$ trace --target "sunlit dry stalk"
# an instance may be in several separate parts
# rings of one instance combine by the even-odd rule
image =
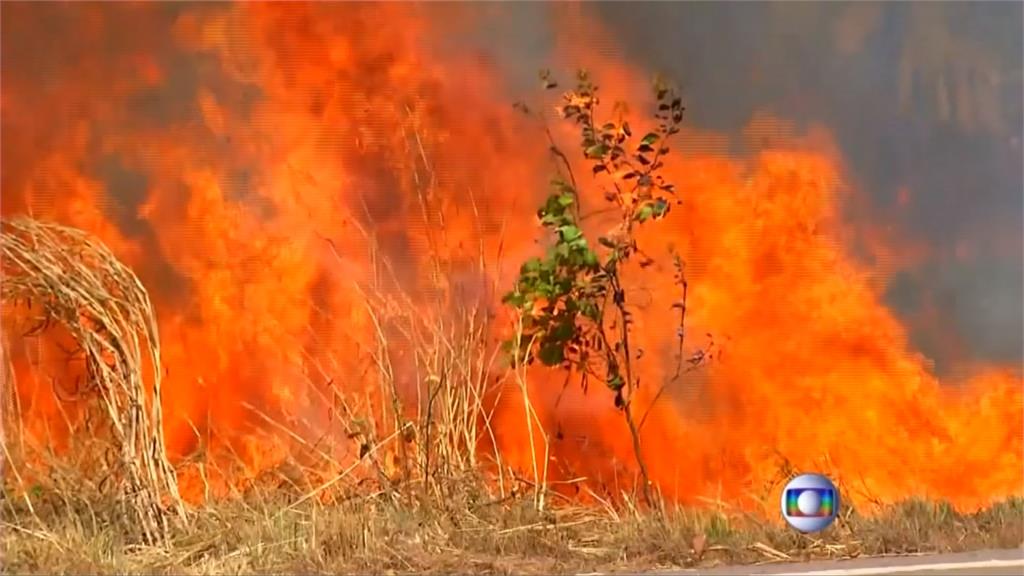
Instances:
[[[8,468],[20,487],[24,488],[25,483],[12,456],[9,443],[12,436],[16,436],[18,444],[18,454],[25,454],[25,447],[23,435],[16,432],[23,429],[21,418],[22,414],[20,399],[15,391],[17,389],[16,376],[10,361],[9,343],[7,338],[3,338],[0,342],[0,351],[3,355],[3,361],[0,365],[0,370],[3,370],[3,390],[0,390],[4,395],[2,405],[3,412],[0,416],[0,434],[2,434],[3,459],[0,465],[0,478],[6,478]],[[21,496],[29,513],[37,523],[41,524],[28,493],[22,488]],[[5,498],[5,503],[13,513],[12,502]],[[15,429],[11,430],[12,424]]]
[[[488,303],[481,301],[451,305],[462,300],[456,291],[461,287],[451,279],[458,277],[461,270],[439,250],[438,241],[447,247],[449,243],[444,208],[436,205],[438,180],[427,152],[416,114],[407,108],[407,116],[412,127],[409,147],[414,168],[412,174],[422,217],[428,233],[435,308],[425,321],[411,309],[406,321],[416,360],[417,370],[427,377],[417,378],[417,413],[421,426],[424,447],[419,462],[428,481],[438,474],[444,477],[461,476],[478,470],[477,450],[484,436],[492,443],[500,490],[504,493],[504,468],[491,422],[500,394],[500,383],[489,387],[488,380],[493,373],[500,351],[497,346],[487,344],[490,327],[485,318],[481,323],[480,310]],[[483,280],[488,278],[487,259],[479,212],[473,190],[469,188],[468,194],[476,226],[477,240],[476,269],[468,271]],[[485,397],[491,404],[485,407]],[[493,286],[481,287],[493,290]]]
[[[392,297],[364,290],[368,311],[374,323],[378,340],[378,365],[382,367],[378,375],[388,381],[384,387],[393,396],[388,400],[402,419],[414,418],[416,435],[403,437],[404,443],[416,446],[416,450],[404,450],[401,457],[415,460],[403,471],[407,475],[415,469],[429,490],[444,490],[442,481],[476,472],[478,468],[477,455],[482,433],[494,437],[490,427],[493,407],[485,405],[489,394],[487,378],[497,355],[496,350],[489,350],[486,343],[486,325],[481,323],[475,309],[455,311],[430,306],[424,311],[404,295]],[[416,398],[407,398],[394,380],[396,376],[390,357],[396,346],[403,346],[412,356],[412,366],[403,367],[403,377],[413,379],[415,390],[404,392]],[[410,400],[414,401],[411,412],[407,411]]]
[[[148,295],[138,278],[111,253],[105,245],[80,230],[24,218],[2,222],[3,285],[0,294],[5,305],[15,306],[24,301],[41,307],[45,321],[65,328],[83,350],[89,380],[106,415],[117,454],[115,474],[119,496],[138,518],[145,540],[159,542],[169,537],[169,513],[184,521],[187,515],[178,490],[176,475],[166,457],[160,403],[162,374],[157,323]],[[5,332],[5,338],[19,337]],[[7,396],[15,395],[8,387]],[[143,372],[148,361],[149,372]]]
[[[442,252],[441,244],[447,244],[443,210],[433,204],[435,179],[412,113],[408,113],[413,126],[409,140],[413,166],[411,183],[417,191],[420,212],[428,231],[431,295],[426,301],[408,295],[391,262],[380,254],[373,231],[373,217],[363,206],[368,228],[356,224],[370,247],[371,279],[365,283],[355,282],[354,289],[362,295],[375,334],[376,350],[371,354],[377,368],[378,384],[383,395],[379,409],[391,409],[381,420],[385,428],[376,432],[383,436],[405,429],[401,441],[395,444],[403,482],[421,482],[425,489],[441,499],[458,478],[479,473],[478,451],[482,441],[489,440],[495,447],[499,485],[504,490],[504,476],[491,423],[500,386],[488,384],[500,352],[498,346],[488,344],[490,326],[480,312],[485,302],[465,303],[453,293],[455,270]],[[469,271],[486,279],[484,246],[481,235],[478,258],[479,270]],[[328,241],[340,265],[346,266],[334,243]],[[392,356],[401,350],[409,361],[398,363]],[[410,420],[415,423],[411,429],[405,426]]]
[[[537,510],[543,510],[545,506],[548,468],[550,458],[549,453],[550,449],[548,435],[534,409],[529,392],[529,386],[526,374],[528,368],[520,351],[532,349],[535,343],[536,335],[532,336],[528,346],[522,347],[521,342],[524,337],[522,318],[517,318],[515,333],[513,337],[515,343],[512,370],[522,398],[526,428],[530,450],[531,463],[533,476],[534,504]],[[543,466],[538,466],[538,449],[535,439],[535,427],[539,430],[543,439]]]

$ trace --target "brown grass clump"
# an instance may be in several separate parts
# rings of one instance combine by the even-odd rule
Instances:
[[[176,476],[166,457],[162,428],[160,402],[161,364],[157,324],[148,294],[136,275],[116,258],[105,245],[80,230],[24,218],[4,221],[0,230],[3,279],[1,296],[5,307],[29,309],[37,331],[55,326],[66,331],[78,346],[71,354],[85,363],[87,393],[96,399],[106,420],[110,454],[105,454],[115,497],[140,526],[145,541],[152,544],[167,538],[170,530],[168,511],[183,519],[186,513],[178,492]],[[18,416],[13,382],[7,382],[5,398],[5,418]],[[19,431],[6,430],[5,449],[11,436]],[[5,350],[9,338],[23,335],[6,333]],[[6,460],[12,465],[10,451],[5,450]]]

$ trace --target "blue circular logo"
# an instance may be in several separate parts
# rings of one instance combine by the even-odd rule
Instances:
[[[839,510],[839,492],[827,477],[817,474],[804,474],[794,478],[784,487],[781,497],[781,509],[783,517],[790,526],[802,532],[807,533],[822,531],[834,522]]]

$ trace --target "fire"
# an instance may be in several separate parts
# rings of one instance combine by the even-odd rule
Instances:
[[[378,362],[382,341],[403,342],[367,304],[367,286],[394,302],[427,308],[464,286],[506,285],[520,261],[535,250],[533,209],[553,169],[542,133],[510,107],[512,93],[486,65],[438,40],[465,21],[403,4],[258,4],[175,7],[174,27],[156,7],[129,5],[5,5],[3,101],[3,214],[29,213],[86,229],[98,236],[139,273],[157,303],[166,372],[163,398],[169,451],[183,471],[183,488],[192,499],[246,481],[327,437],[334,443],[325,451],[339,471],[358,458],[338,399],[381,409],[385,402]],[[1020,373],[993,365],[965,382],[940,382],[910,346],[906,330],[881,302],[879,272],[857,261],[842,241],[854,233],[842,219],[844,166],[824,127],[802,135],[778,119],[761,115],[747,135],[757,142],[750,157],[723,157],[727,135],[686,131],[667,167],[684,201],[665,222],[646,228],[640,241],[658,264],[634,273],[642,385],[636,405],[644,455],[657,488],[677,501],[762,499],[785,466],[833,474],[857,502],[889,502],[914,495],[944,498],[967,510],[1022,491],[1022,396]],[[550,439],[547,478],[566,481],[587,476],[589,488],[628,489],[637,480],[633,448],[624,421],[601,390],[563,387],[564,376],[534,370],[527,387],[539,420],[528,430],[518,387],[506,386],[494,422],[497,447],[508,464],[530,472],[545,432]],[[69,379],[68,367],[14,349],[18,395],[34,432],[61,435],[48,379]],[[626,100],[637,113],[649,105],[644,74],[620,59],[591,61],[575,33],[560,50],[567,62],[592,68],[607,102]],[[670,250],[684,256],[690,289],[686,354],[714,342],[712,362],[676,378],[676,325],[664,319],[679,296],[670,265]],[[244,466],[198,479],[187,465],[204,451],[232,452]],[[398,387],[411,397],[415,361],[407,355],[393,366]],[[16,54],[15,46],[45,54],[42,70]],[[35,33],[46,28],[62,34],[59,49]],[[576,139],[557,126],[555,135],[569,147]],[[565,19],[569,31],[586,24],[578,16]],[[116,49],[98,48],[108,36]]]

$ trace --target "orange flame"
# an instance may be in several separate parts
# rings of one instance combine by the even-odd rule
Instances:
[[[401,4],[251,4],[211,7],[181,6],[170,37],[164,16],[154,7],[131,5],[5,5],[3,88],[3,215],[31,212],[92,231],[138,271],[157,301],[167,378],[164,399],[169,450],[178,461],[217,442],[239,455],[251,477],[285,459],[292,437],[268,421],[295,422],[297,437],[342,436],[335,394],[363,397],[372,406],[383,401],[373,365],[380,335],[362,289],[385,275],[372,255],[380,251],[394,262],[385,292],[398,298],[397,285],[417,304],[436,297],[433,254],[452,271],[446,281],[471,278],[482,254],[490,280],[504,287],[522,259],[535,251],[533,210],[553,168],[535,128],[511,110],[509,92],[485,64],[438,41],[465,21]],[[853,500],[889,502],[915,494],[944,498],[967,510],[1022,491],[1022,395],[1020,374],[994,365],[966,382],[940,383],[909,345],[906,331],[881,302],[876,272],[854,260],[841,241],[852,234],[841,218],[844,166],[824,127],[803,135],[763,114],[748,131],[756,150],[748,157],[724,157],[728,135],[685,131],[667,167],[685,201],[667,221],[646,228],[640,240],[659,264],[629,277],[638,288],[637,344],[645,350],[637,409],[645,457],[660,491],[681,502],[757,497],[775,482],[782,463],[832,474],[852,490]],[[550,442],[549,480],[589,477],[591,484],[627,488],[636,480],[633,450],[624,421],[601,390],[562,389],[562,376],[533,371],[529,391]],[[608,101],[622,100],[643,111],[649,103],[643,74],[621,59],[583,49],[589,22],[574,7],[562,16],[567,35],[559,54],[594,71]],[[716,357],[707,367],[675,378],[676,325],[665,316],[679,296],[668,258],[670,249],[685,256],[689,281],[688,351],[714,337]],[[526,471],[533,465],[521,399],[509,392],[495,416],[498,446],[507,462]],[[24,353],[13,361],[26,414],[52,433],[55,408],[40,362]],[[12,47],[44,54],[39,70]],[[60,34],[60,47],[33,35],[46,28]],[[576,139],[559,126],[555,135],[572,144]],[[355,460],[352,446],[337,458]]]

